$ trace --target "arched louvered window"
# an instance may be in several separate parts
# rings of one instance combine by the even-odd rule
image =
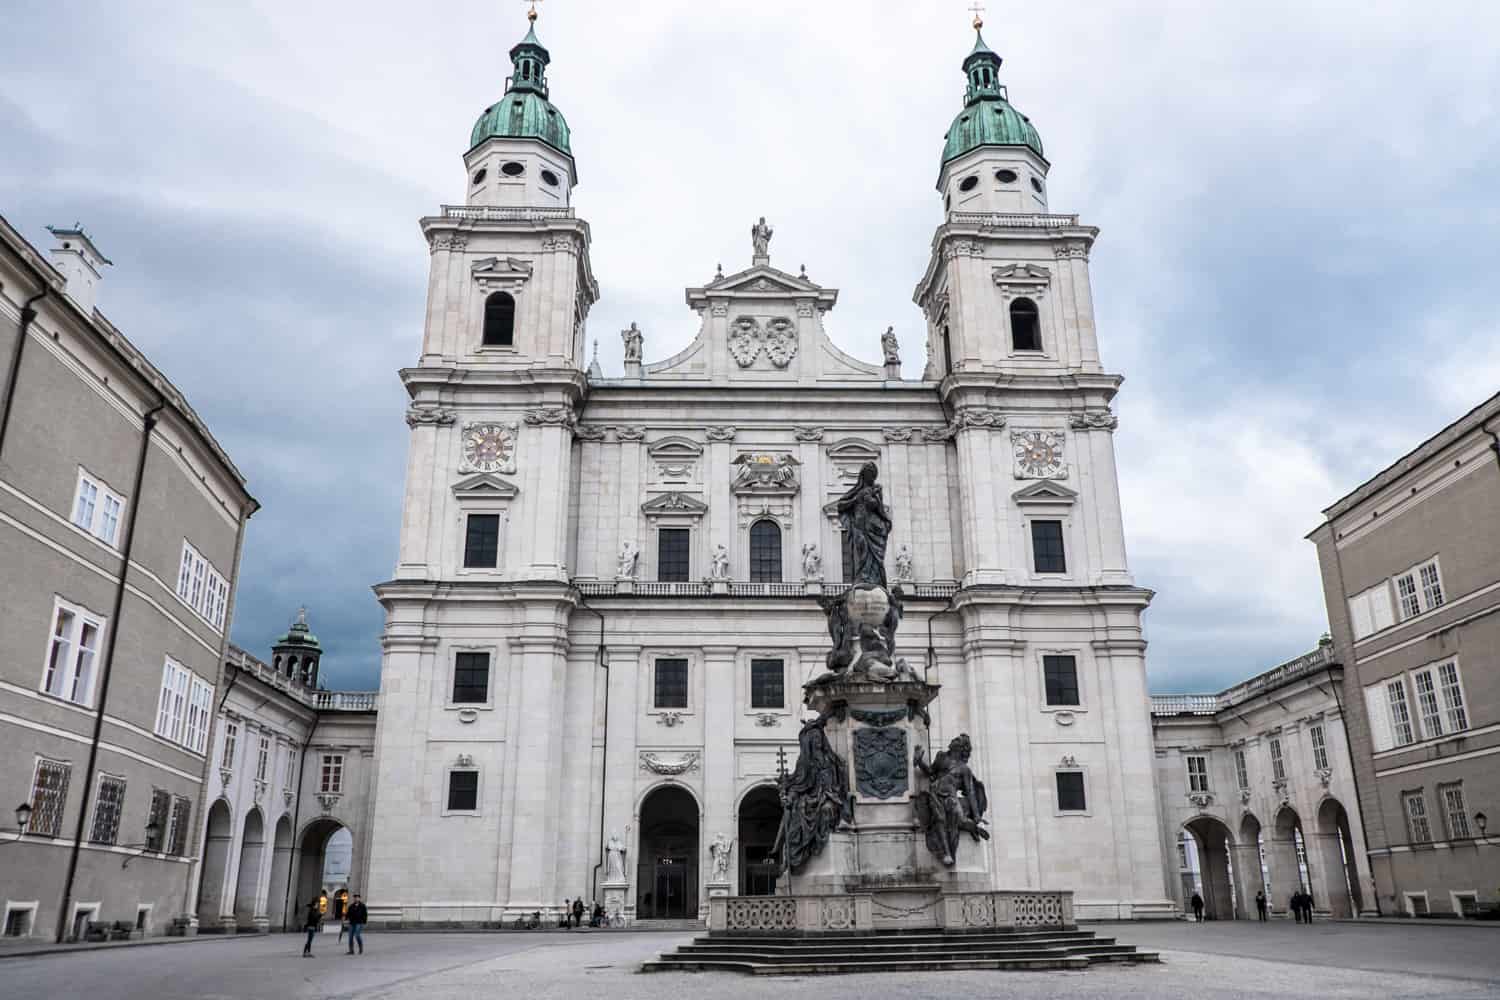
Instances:
[[[750,526],[750,578],[752,582],[780,582],[782,578],[782,535],[780,527],[773,521],[763,518]]]
[[[488,296],[485,302],[483,333],[483,346],[512,346],[514,342],[514,324],[515,302],[511,294],[501,291],[497,291]]]
[[[1038,351],[1042,350],[1038,309],[1035,302],[1027,298],[1018,298],[1012,302],[1009,309],[1013,346],[1015,351]]]

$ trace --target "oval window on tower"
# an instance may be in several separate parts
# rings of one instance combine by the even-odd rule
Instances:
[[[553,187],[558,186],[559,180],[556,174],[549,170],[544,169],[540,173],[541,180],[548,185]]]
[[[484,167],[474,173],[472,180],[472,184],[477,185],[481,184],[487,178],[487,171]]]
[[[507,176],[514,177],[523,175],[525,168],[523,163],[515,161],[510,161],[503,164],[500,169],[503,174]]]
[[[978,178],[974,176],[970,176],[961,181],[959,187],[960,191],[965,192],[973,190],[978,184]]]
[[[1035,177],[1031,177],[1030,183],[1034,191],[1039,194],[1043,192],[1043,186],[1041,181]]]
[[[1015,171],[1008,169],[1002,169],[995,172],[995,179],[1002,184],[1013,184],[1018,180],[1018,176]]]

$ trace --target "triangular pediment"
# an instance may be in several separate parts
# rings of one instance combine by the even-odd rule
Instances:
[[[641,510],[646,515],[671,515],[700,517],[708,511],[708,505],[692,496],[676,491],[663,494],[652,499],[642,505]]]
[[[452,489],[456,497],[467,500],[484,499],[513,499],[519,492],[515,485],[490,473],[478,473],[464,479],[453,485]]]
[[[802,277],[798,277],[769,266],[761,265],[721,278],[717,278],[706,286],[707,290],[719,291],[784,292],[817,292],[821,287]]]
[[[1040,480],[1011,494],[1013,498],[1018,504],[1053,505],[1070,505],[1076,502],[1079,494],[1061,483],[1050,480]]]
[[[992,274],[996,281],[1046,281],[1050,276],[1050,270],[1044,266],[1027,262],[1020,262],[993,267]]]
[[[503,278],[520,279],[529,277],[532,273],[532,265],[529,261],[512,257],[488,257],[475,261],[471,266],[471,274],[477,278]]]

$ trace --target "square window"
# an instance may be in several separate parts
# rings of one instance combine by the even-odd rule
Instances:
[[[684,658],[673,658],[669,659],[658,659],[655,663],[654,690],[654,707],[658,709],[684,709],[688,707],[688,660]]]
[[[498,558],[499,514],[472,514],[467,517],[464,557],[464,568],[496,568]]]
[[[689,581],[690,565],[690,529],[682,528],[663,528],[658,531],[658,548],[657,577],[660,582],[685,582]]]
[[[785,705],[784,676],[784,662],[780,659],[753,659],[751,663],[751,709],[783,709]]]
[[[1044,655],[1043,660],[1046,704],[1050,706],[1077,706],[1081,704],[1080,699],[1075,656],[1070,655]]]
[[[1035,573],[1067,573],[1063,539],[1063,526],[1061,521],[1051,520],[1032,520],[1031,527]]]
[[[488,700],[489,676],[489,654],[485,652],[458,652],[455,657],[452,694],[452,702],[456,704],[484,703]]]
[[[455,770],[448,773],[447,810],[451,812],[471,812],[477,810],[479,775],[478,770]]]
[[[1086,801],[1084,775],[1081,771],[1056,771],[1057,807],[1060,812],[1083,812],[1087,810]]]

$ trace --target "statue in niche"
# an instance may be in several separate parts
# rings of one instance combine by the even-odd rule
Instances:
[[[898,581],[905,582],[913,580],[913,555],[909,545],[903,544],[899,547],[895,557],[896,577]]]
[[[622,881],[626,880],[625,867],[625,858],[626,848],[617,830],[611,833],[606,846],[606,881]]]
[[[900,365],[898,342],[892,326],[889,326],[881,337],[881,343],[885,365]]]
[[[639,363],[642,359],[643,335],[634,320],[628,329],[622,331],[621,335],[624,346],[624,362],[629,363]]]
[[[711,558],[710,576],[713,580],[729,580],[729,557],[726,547],[719,543],[714,549]]]
[[[885,565],[886,548],[892,527],[891,514],[884,504],[882,487],[877,481],[878,469],[874,462],[866,462],[861,468],[856,482],[836,503],[840,524],[848,539],[853,564],[852,581],[855,585],[868,584],[884,588],[887,584]]]
[[[721,830],[708,847],[712,862],[712,876],[714,881],[728,881],[731,859],[731,851],[733,843]]]
[[[636,576],[640,555],[639,547],[633,539],[627,539],[622,542],[618,558],[618,577],[622,579],[632,579]]]
[[[821,854],[832,833],[840,826],[853,820],[852,800],[849,788],[847,763],[833,749],[826,736],[825,729],[829,714],[822,714],[817,718],[805,722],[799,734],[799,755],[794,771],[782,777],[779,792],[783,809],[782,822],[772,849],[773,854],[779,852],[784,869],[794,871],[814,855]]]
[[[755,256],[766,257],[769,253],[769,243],[775,231],[767,223],[763,215],[757,223],[752,226],[751,231],[753,250]]]
[[[821,557],[817,543],[803,543],[802,548],[802,562],[803,576],[805,580],[817,580],[822,578]]]
[[[925,758],[924,747],[915,747],[914,764],[927,779],[927,788],[913,802],[917,820],[925,832],[928,849],[947,867],[954,865],[961,834],[967,832],[976,841],[990,838],[982,815],[987,811],[987,798],[983,783],[976,778],[969,766],[972,747],[968,734],[960,734],[929,763]]]

